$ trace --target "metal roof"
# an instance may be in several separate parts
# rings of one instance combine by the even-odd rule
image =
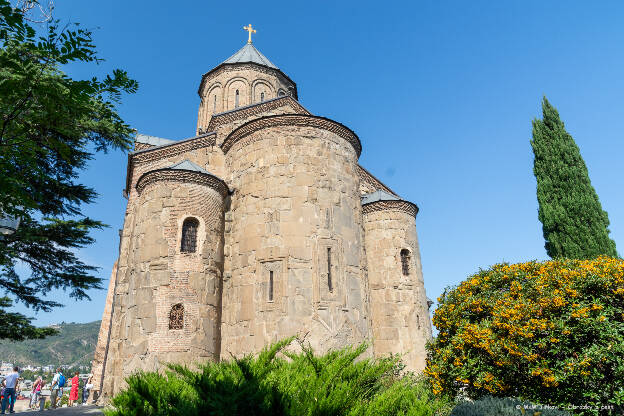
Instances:
[[[271,68],[280,69],[270,61],[250,43],[248,43],[229,58],[223,62],[225,64],[246,63],[250,62],[266,66]]]
[[[182,170],[193,171],[212,175],[207,171],[196,164],[192,162],[187,159],[183,160],[183,161],[168,167],[167,169]]]
[[[135,142],[157,146],[174,143],[175,141],[173,140],[156,137],[143,134],[137,134],[135,138]]]
[[[363,205],[370,203],[379,201],[383,201],[394,200],[403,201],[402,199],[385,191],[381,190],[378,190],[371,193],[361,196],[361,201]]]
[[[203,168],[187,159],[183,160],[183,161],[168,167],[164,169],[182,170],[191,171],[200,173],[207,174],[216,178],[222,181],[227,186],[224,180],[218,176],[204,169]]]
[[[159,139],[163,140],[162,144],[149,148],[141,150],[135,151],[130,152],[131,155],[152,151],[164,147],[175,144],[179,144],[184,142],[193,140],[199,138],[208,136],[216,134],[216,132],[208,132],[195,136],[181,140]],[[140,143],[145,143],[144,141]],[[150,137],[152,136],[147,136]],[[155,138],[158,139],[160,138]]]

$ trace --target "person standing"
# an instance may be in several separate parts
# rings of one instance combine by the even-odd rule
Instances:
[[[14,406],[16,398],[16,388],[19,377],[18,368],[17,366],[13,367],[13,372],[5,376],[4,385],[5,383],[5,392],[4,397],[2,401],[1,410],[0,414],[4,414],[7,407],[8,402],[10,402],[9,413],[14,413]]]
[[[33,388],[31,394],[30,407],[31,409],[35,409],[38,403],[39,398],[41,390],[43,380],[41,376],[38,376],[38,377],[35,382],[34,381]]]
[[[79,379],[79,373],[80,372],[76,371],[74,376],[71,380],[71,388],[69,396],[69,402],[68,407],[72,407],[78,399]]]
[[[92,381],[93,377],[93,374],[89,374],[88,379],[87,379],[85,384],[83,390],[82,404],[86,404],[87,401],[91,390],[93,387]]]
[[[51,388],[51,406],[54,410],[57,406],[57,398],[63,397],[63,389],[66,380],[64,375],[62,373],[61,368],[58,368],[56,373],[53,378]],[[60,391],[60,396],[59,394]]]

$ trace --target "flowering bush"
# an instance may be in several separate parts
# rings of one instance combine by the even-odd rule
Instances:
[[[551,405],[580,414],[607,414],[604,409],[620,409],[624,401],[624,260],[601,257],[593,260],[563,260],[514,264],[500,264],[471,276],[457,287],[446,291],[439,299],[440,305],[434,314],[433,323],[439,331],[437,338],[429,344],[426,373],[436,393],[456,395],[461,391],[474,399],[488,395],[501,397],[514,396],[534,402]]]

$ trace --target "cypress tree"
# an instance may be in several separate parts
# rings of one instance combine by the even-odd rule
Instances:
[[[609,238],[609,222],[608,215],[602,208],[596,192],[591,184],[586,165],[580,154],[580,150],[571,135],[566,131],[557,111],[544,96],[542,104],[543,120],[534,119],[531,144],[534,152],[534,173],[537,180],[537,197],[539,205],[539,219],[543,226],[543,232],[547,254],[552,258],[590,259],[602,255],[617,257],[615,242]]]

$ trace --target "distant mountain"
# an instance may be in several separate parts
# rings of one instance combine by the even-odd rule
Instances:
[[[94,355],[101,320],[89,323],[62,323],[53,326],[59,330],[59,334],[38,340],[27,340],[19,342],[9,341],[0,341],[0,361],[9,362],[20,366],[29,365],[90,365]]]

